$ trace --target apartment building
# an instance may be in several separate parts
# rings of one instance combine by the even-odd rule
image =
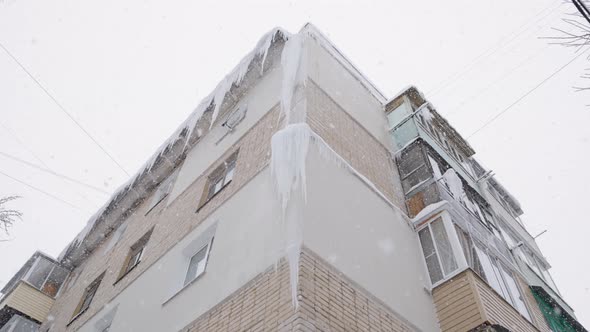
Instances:
[[[33,315],[31,305],[6,311],[0,331],[19,331],[5,323],[14,318],[40,324],[39,331],[440,331],[586,331],[576,320],[573,311],[562,298],[548,271],[550,266],[518,217],[523,213],[517,200],[473,158],[474,150],[413,86],[388,100],[330,41],[309,23],[295,35],[280,29],[272,29],[196,109],[137,175],[126,184],[93,217],[57,260],[50,260],[64,275],[56,285],[33,287],[38,292],[51,289],[44,314]],[[3,291],[3,303],[18,296],[15,284],[29,286],[34,263],[28,262]]]

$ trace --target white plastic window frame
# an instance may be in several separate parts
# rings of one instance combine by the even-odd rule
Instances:
[[[496,289],[490,282],[491,276],[482,277],[486,284],[492,289],[518,312],[519,314],[530,322],[532,322],[531,313],[529,305],[524,297],[523,291],[516,280],[515,273],[512,269],[493,253],[484,245],[479,241],[472,239],[471,245],[478,249],[488,259],[492,266],[492,273],[493,275],[499,283],[500,290]],[[513,290],[506,279],[506,274],[510,277],[514,283],[514,287],[518,294],[514,294]],[[524,305],[525,314],[522,312],[517,302],[517,297]],[[481,265],[481,257],[478,257]]]
[[[178,268],[175,268],[171,275],[172,280],[171,284],[171,288],[166,298],[162,300],[162,305],[166,305],[174,299],[178,295],[195,283],[205,275],[209,264],[209,260],[217,228],[218,221],[214,220],[208,227],[198,234],[193,235],[186,243],[178,244],[183,247],[178,254]],[[186,277],[188,272],[191,259],[201,250],[207,246],[205,270],[199,276],[194,278],[190,281],[186,282]]]
[[[206,271],[210,252],[214,237],[210,237],[212,238],[203,246],[202,246],[197,250],[194,253],[189,259],[185,274],[185,279],[183,285],[185,287],[194,282],[202,276]],[[206,252],[204,258],[201,260],[204,260],[204,267],[202,272],[200,273],[197,272],[194,276],[189,279],[188,273],[190,272],[192,259],[200,252],[206,248]]]
[[[453,256],[455,260],[457,267],[453,270],[446,273],[444,271],[440,256],[441,255],[433,236],[433,241],[437,256],[438,256],[439,265],[443,274],[443,279],[433,283],[430,278],[430,275],[422,249],[422,244],[418,235],[417,236],[422,257],[423,266],[426,272],[429,282],[431,290],[449,280],[456,275],[468,268],[468,265],[453,222],[451,216],[448,211],[441,211],[441,213],[431,217],[428,221],[415,230],[417,235],[423,228],[430,227],[430,224],[440,218],[444,226]],[[431,235],[433,234],[430,229]]]

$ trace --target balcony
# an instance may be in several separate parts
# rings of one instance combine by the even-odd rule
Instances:
[[[544,323],[541,319],[536,318],[531,321],[521,315],[516,309],[497,293],[476,273],[470,269],[466,269],[433,290],[433,296],[440,325],[442,331],[469,331],[485,325],[499,325],[517,332],[535,332],[541,330]],[[528,303],[529,307],[536,306],[536,303]]]
[[[35,322],[23,317],[18,315],[14,315],[4,326],[0,328],[0,332],[34,332],[38,331],[39,325]]]
[[[0,328],[4,328],[13,317],[18,316],[28,316],[33,323],[40,323],[45,320],[54,301],[55,296],[57,295],[69,273],[69,271],[50,257],[37,251],[14,276],[1,291],[2,295],[0,298]]]

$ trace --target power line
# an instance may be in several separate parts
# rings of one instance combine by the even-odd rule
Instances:
[[[576,8],[587,22],[590,23],[590,12],[584,3],[580,0],[572,0],[572,2]]]
[[[522,28],[530,24],[532,19],[536,18],[552,6],[556,1],[551,4],[531,17],[532,18],[520,26],[507,36],[479,55],[469,64],[465,70],[457,72],[439,83],[438,87],[434,88],[426,93],[432,96],[437,94],[466,74],[473,70],[474,66],[482,60],[492,55],[501,49],[506,45],[513,41],[523,33],[529,29],[519,30]],[[551,9],[549,13],[535,20],[534,22],[539,22],[552,14],[557,9],[563,5],[563,3]]]
[[[83,211],[83,210],[76,206],[54,195],[23,181],[13,177],[7,174],[0,170],[0,174],[5,176],[13,180],[14,181],[26,186],[49,197],[78,210]]]
[[[128,176],[130,175],[115,159],[78,121],[64,108],[61,104],[26,68],[0,41],[0,46],[9,56],[27,75],[58,107],[61,111],[85,133],[116,165]]]
[[[531,54],[522,61],[494,81],[488,84],[482,89],[466,98],[464,98],[461,102],[457,103],[447,115],[451,115],[459,112],[464,109],[465,104],[469,102],[475,98],[483,94],[495,85],[504,80],[518,70],[523,66],[531,61],[531,60],[536,58],[543,54],[542,51],[546,49],[552,45],[547,44],[544,48],[537,52]],[[549,23],[554,20],[553,18]],[[542,28],[543,26],[539,27]]]
[[[14,139],[28,152],[43,166],[49,170],[49,166],[30,149],[27,146],[23,141],[21,141],[19,137],[7,126],[1,122],[0,121],[0,126],[1,126],[10,134],[11,134]]]
[[[480,127],[468,136],[467,135],[467,140],[479,132],[504,114],[534,91],[540,87],[573,62],[588,50],[587,48],[585,51],[581,52],[557,70],[547,77],[534,87],[528,91],[507,107],[487,121]]]
[[[0,155],[10,159],[21,163],[36,169],[47,173],[65,180],[78,184],[98,192],[105,194],[110,195],[110,193],[102,189],[92,185],[83,182],[53,171],[51,169],[45,168],[14,156],[8,154],[0,151]]]
[[[457,113],[463,109],[464,109],[465,104],[485,93],[488,90],[495,85],[504,80],[517,70],[535,58],[542,54],[542,52],[535,52],[520,62],[514,67],[496,80],[485,86],[485,87],[474,94],[464,99],[453,107],[451,107],[452,110],[445,115],[451,115]],[[541,51],[546,49],[551,45],[546,45]]]

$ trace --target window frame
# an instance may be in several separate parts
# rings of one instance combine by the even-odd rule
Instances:
[[[196,212],[198,212],[210,201],[232,182],[235,175],[239,151],[239,149],[234,152],[219,165],[207,176],[207,180]],[[219,188],[216,187],[220,184]]]
[[[145,250],[150,238],[153,231],[153,227],[147,232],[129,248],[129,250],[116,281],[113,285],[117,284],[121,280],[135,268],[142,260],[144,256]],[[132,260],[133,258],[133,262],[131,265]]]
[[[68,326],[79,317],[85,313],[89,308],[98,290],[106,272],[107,271],[103,272],[96,278],[85,288],[82,296],[71,318],[69,323],[67,324]],[[87,301],[88,297],[90,299]]]
[[[485,283],[492,290],[523,317],[532,323],[532,318],[530,309],[522,289],[516,279],[514,271],[495,254],[490,251],[488,247],[468,234],[465,234],[470,238],[466,243],[470,245],[471,255],[473,256],[471,264],[467,263],[470,267]],[[492,276],[488,276],[486,270],[481,261],[480,252],[488,260],[491,266],[491,270]],[[509,284],[507,280],[506,275],[510,276],[514,284],[514,288],[519,294],[513,294],[513,289]],[[499,290],[491,283],[490,278],[494,278],[498,282]],[[522,312],[516,300],[522,302],[525,313]],[[483,275],[476,266],[477,263],[483,269]]]
[[[183,287],[186,287],[194,282],[204,275],[206,271],[213,241],[214,237],[212,237],[206,244],[202,246],[197,250],[195,252],[189,259],[189,260],[185,274],[185,278],[183,283]],[[203,271],[199,274],[197,269],[195,275],[189,279],[189,273],[191,270],[191,264],[194,258],[205,248],[205,255],[197,264],[197,268],[200,261],[204,261]]]
[[[432,288],[444,282],[461,270],[462,262],[458,259],[455,246],[453,244],[452,234],[447,226],[448,219],[444,214],[440,214],[432,218],[429,222],[425,224],[417,230],[420,246],[424,260],[424,263]],[[419,234],[424,231],[428,232],[434,248],[438,264],[438,267],[442,275],[442,279],[433,282],[430,270],[426,261],[426,257],[424,254],[424,248],[422,239]],[[453,262],[451,265],[455,265],[447,272],[445,272],[445,264],[443,263],[443,259],[441,255],[442,251],[439,247],[439,244],[431,225],[439,221],[441,226],[445,234],[450,256]]]
[[[168,197],[173,188],[177,178],[179,170],[177,169],[172,171],[169,176],[161,181],[158,185],[152,196],[152,200],[151,200],[149,208],[145,214],[146,216],[153,210],[163,201]]]

